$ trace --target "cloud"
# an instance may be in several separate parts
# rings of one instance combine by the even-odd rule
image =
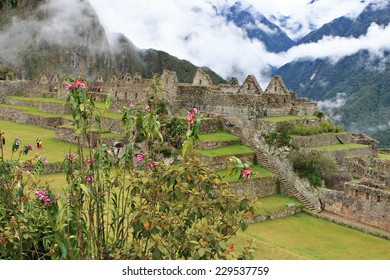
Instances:
[[[250,40],[243,31],[217,14],[213,5],[222,9],[233,5],[237,0],[205,0],[191,1],[173,0],[161,1],[157,0],[141,1],[130,0],[126,1],[120,1],[90,0],[107,30],[125,34],[139,48],[152,48],[165,51],[179,58],[188,60],[199,66],[208,66],[225,78],[236,74],[241,82],[249,74],[254,74],[264,88],[270,80],[269,74],[271,67],[278,67],[295,60],[305,59],[328,58],[335,62],[346,55],[350,55],[364,49],[368,49],[376,55],[380,55],[389,48],[388,42],[390,27],[379,26],[375,24],[371,25],[366,34],[358,38],[324,37],[319,42],[306,44],[294,47],[286,52],[277,54],[267,52],[263,44],[257,40]],[[362,1],[358,0],[319,0],[309,4],[309,0],[280,0],[276,1],[260,0],[241,0],[243,7],[251,5],[268,18],[272,15],[277,15],[288,19],[284,24],[287,31],[295,26],[301,26],[299,32],[294,35],[298,37],[342,15],[347,15],[353,18],[359,14],[369,2],[374,2],[379,5],[383,5],[383,0]],[[276,23],[280,20],[275,18]]]
[[[90,28],[98,23],[98,19],[94,14],[89,12],[91,7],[88,1],[72,0],[52,0],[30,12],[35,16],[28,16],[22,19],[14,17],[6,30],[0,31],[0,58],[3,62],[18,66],[23,64],[21,53],[27,53],[32,51],[31,47],[35,47],[44,42],[48,43],[55,46],[72,49],[82,46],[88,48],[90,52],[101,52],[104,48],[104,41],[100,44],[92,37],[95,36]],[[92,31],[96,32],[96,29]]]
[[[318,101],[317,104],[320,110],[326,112],[334,121],[339,122],[341,121],[342,115],[340,114],[338,109],[343,107],[346,104],[347,100],[347,94],[342,92],[343,93],[337,93],[335,98],[334,96],[334,98],[321,101]]]
[[[380,26],[373,22],[368,29],[366,34],[357,38],[351,37],[325,36],[320,40],[318,42],[303,44],[293,47],[286,52],[282,53],[278,56],[279,60],[274,61],[274,66],[280,66],[288,62],[303,59],[308,59],[329,58],[332,63],[337,63],[341,58],[358,52],[362,50],[368,50],[377,57],[383,57],[385,51],[390,49],[390,46],[387,39],[390,38],[390,24],[386,26]]]

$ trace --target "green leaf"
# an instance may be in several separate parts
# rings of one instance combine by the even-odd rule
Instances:
[[[227,246],[225,241],[221,240],[220,242],[219,240],[219,245],[222,250],[225,250]]]
[[[204,248],[200,248],[198,251],[199,257],[201,258],[205,255],[206,251]]]
[[[90,190],[84,185],[86,184],[80,184],[80,186],[84,193],[85,193],[89,198],[91,193]]]

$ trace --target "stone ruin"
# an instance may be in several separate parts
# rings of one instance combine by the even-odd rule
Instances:
[[[269,116],[306,115],[313,115],[318,109],[316,103],[310,102],[304,98],[298,98],[295,92],[290,92],[280,76],[274,76],[264,91],[253,75],[249,75],[241,85],[237,79],[233,77],[228,84],[222,84],[214,85],[208,74],[199,68],[192,83],[180,83],[174,71],[164,70],[161,77],[162,92],[167,103],[169,112],[185,114],[189,108],[197,107],[204,114],[210,114],[223,116],[228,119],[242,120],[249,125],[255,124],[258,118]],[[390,162],[372,158],[378,152],[377,141],[361,134],[351,134],[353,142],[371,146],[362,157],[358,152],[342,158],[343,163],[355,178],[362,176],[371,180],[350,181],[340,182],[339,187],[335,189],[321,189],[319,195],[323,209],[351,219],[355,219],[372,225],[390,231],[390,196],[388,191],[384,190],[383,185],[390,182],[389,172],[390,168]],[[113,96],[112,111],[120,112],[122,108],[131,102],[135,105],[140,104],[145,104],[150,96],[149,90],[150,80],[144,78],[138,73],[132,76],[128,73],[124,75],[113,74],[106,82],[100,73],[90,85],[92,90],[96,86],[100,90],[93,92],[97,101],[103,101],[109,91]],[[47,96],[51,92],[54,97],[64,98],[66,94],[65,87],[66,81],[54,72],[50,78],[43,72],[33,86],[29,83],[28,92],[34,96],[45,91]],[[12,83],[2,82],[0,86],[0,93],[10,95],[14,89],[20,90],[23,86],[17,87],[17,82]],[[374,160],[378,173],[371,171]]]

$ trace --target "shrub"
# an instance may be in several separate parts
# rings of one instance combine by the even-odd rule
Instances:
[[[328,157],[322,156],[315,152],[311,152],[307,153],[303,152],[294,152],[290,154],[289,160],[292,164],[293,169],[297,174],[300,178],[306,178],[312,185],[317,187],[321,186],[323,180],[325,175],[326,174],[335,170],[336,170],[336,163],[332,158]]]

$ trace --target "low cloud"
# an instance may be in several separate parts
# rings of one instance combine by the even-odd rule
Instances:
[[[317,104],[320,110],[325,112],[335,121],[339,123],[342,117],[338,109],[342,108],[346,103],[348,98],[346,93],[337,93],[335,97],[334,98],[321,101],[318,101]]]
[[[52,0],[48,2],[44,1],[44,4],[33,10],[31,15],[23,19],[14,17],[6,30],[0,31],[0,60],[4,63],[18,66],[23,64],[23,53],[27,54],[32,51],[31,46],[37,46],[44,42],[55,46],[57,45],[70,50],[76,46],[80,46],[88,48],[90,52],[98,52],[103,50],[104,46],[104,42],[98,44],[91,38],[93,34],[88,28],[98,23],[98,19],[93,13],[87,12],[92,10],[88,1],[72,0]]]

